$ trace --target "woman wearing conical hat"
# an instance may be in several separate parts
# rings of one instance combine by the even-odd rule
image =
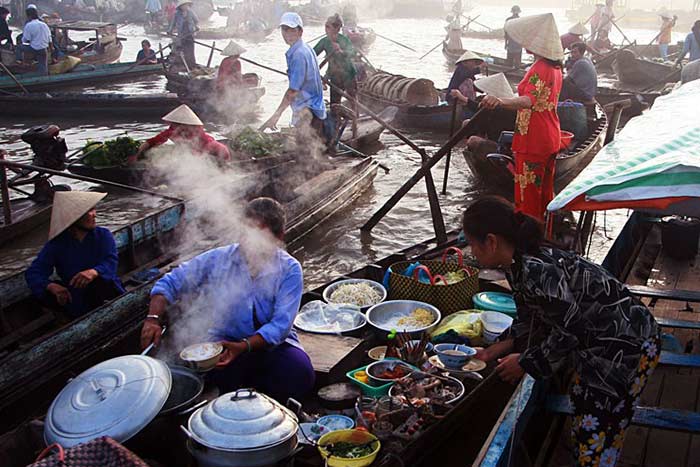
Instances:
[[[142,143],[137,153],[128,158],[128,163],[133,164],[151,148],[162,145],[170,140],[179,145],[186,145],[183,149],[191,151],[198,155],[205,154],[213,156],[222,161],[227,161],[231,160],[231,154],[227,146],[217,141],[204,131],[204,124],[187,105],[183,104],[163,117],[162,120],[170,124],[169,128]]]
[[[65,312],[72,319],[82,315],[110,300],[122,294],[124,290],[117,275],[118,259],[116,243],[110,230],[96,225],[96,204],[105,197],[106,193],[66,191],[56,193],[54,197],[50,224],[49,239],[26,272],[25,277],[29,288],[42,305],[55,311]],[[59,277],[58,281],[51,280],[54,270]]]
[[[565,50],[569,49],[574,43],[584,42],[584,35],[588,33],[588,29],[580,22],[578,22],[568,30],[568,32],[562,35],[560,39],[562,44],[562,48]]]
[[[560,126],[557,111],[557,104],[562,85],[562,61],[564,54],[553,15],[549,13],[510,20],[506,24],[506,33],[520,43],[530,53],[534,55],[535,61],[519,84],[517,97],[503,99],[489,94],[482,100],[481,105],[486,108],[493,109],[499,107],[518,111],[512,147],[515,156],[515,197],[516,209],[543,221],[547,205],[553,197],[554,181],[555,157],[560,147]]]
[[[471,102],[476,110],[476,92],[474,88],[474,81],[479,73],[481,66],[485,63],[479,55],[467,50],[460,57],[456,62],[456,67],[446,91],[446,100],[450,103],[456,101],[465,106]]]
[[[226,48],[221,53],[226,56],[222,61],[218,69],[216,81],[216,86],[219,91],[224,91],[231,87],[239,86],[243,83],[241,63],[239,59],[242,54],[247,50],[233,41],[230,41]]]

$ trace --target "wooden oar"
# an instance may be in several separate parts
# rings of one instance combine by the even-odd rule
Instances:
[[[492,28],[486,25],[481,23],[474,20],[471,21],[471,22],[488,30],[488,32],[493,32],[494,30],[494,28]]]
[[[446,160],[443,180],[442,195],[446,195],[447,186],[449,174],[450,165],[451,157],[451,149],[446,156]],[[458,105],[458,100],[455,98],[453,102],[452,107],[450,126],[450,139],[454,134],[454,130],[456,122],[456,117]]]
[[[356,156],[364,159],[371,156],[365,154],[361,152],[342,142],[338,141],[337,145],[343,149],[347,150],[347,151]],[[379,167],[387,173],[390,173],[390,168],[385,165],[381,163],[377,162]]]
[[[393,43],[404,48],[417,53],[418,52],[414,49],[410,47],[396,41],[380,34],[375,32],[376,36]]]
[[[5,64],[0,61],[0,65],[3,69],[13,80],[23,91],[25,94],[29,94],[28,90],[25,88],[12,72],[7,68]]]
[[[439,47],[444,44],[445,40],[441,40],[441,42],[431,49],[425,54],[419,58],[419,61],[426,57],[427,56]]]

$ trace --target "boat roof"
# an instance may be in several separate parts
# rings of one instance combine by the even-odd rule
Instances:
[[[98,22],[79,20],[72,21],[62,21],[54,23],[49,24],[50,27],[55,28],[67,29],[76,30],[87,31],[96,30],[104,28],[111,26],[116,27],[115,23]]]

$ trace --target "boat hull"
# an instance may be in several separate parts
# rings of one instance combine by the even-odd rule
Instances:
[[[633,52],[624,50],[620,52],[612,63],[612,67],[621,83],[625,85],[649,87],[662,84],[675,82],[680,80],[680,69],[674,66],[638,58]]]

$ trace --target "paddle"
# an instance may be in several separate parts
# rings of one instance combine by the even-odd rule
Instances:
[[[421,57],[420,56],[419,61],[421,60],[431,53],[439,47],[444,44],[444,42],[446,41],[442,40],[436,46],[431,49],[425,54]]]
[[[353,155],[364,159],[371,156],[366,155],[361,152],[342,142],[338,141],[338,145],[339,147],[348,151]],[[388,174],[390,172],[390,168],[385,165],[381,163],[378,163],[378,166]]]
[[[0,61],[0,65],[3,69],[13,80],[23,91],[25,94],[29,94],[28,90],[25,88],[12,72],[7,68],[5,64]]]
[[[395,44],[411,51],[415,53],[417,53],[418,52],[414,49],[410,47],[396,41],[380,34],[375,32],[376,36]]]
[[[488,32],[493,32],[494,30],[494,28],[492,28],[486,25],[481,23],[474,20],[471,21],[471,22],[488,30]],[[469,19],[468,16],[467,19]],[[481,15],[477,16],[478,17]]]
[[[446,195],[446,192],[449,174],[450,165],[451,157],[451,149],[446,156],[446,160],[443,180],[442,195]],[[454,129],[456,122],[456,117],[458,105],[456,97],[453,102],[452,107],[450,125],[450,139],[454,134]]]

